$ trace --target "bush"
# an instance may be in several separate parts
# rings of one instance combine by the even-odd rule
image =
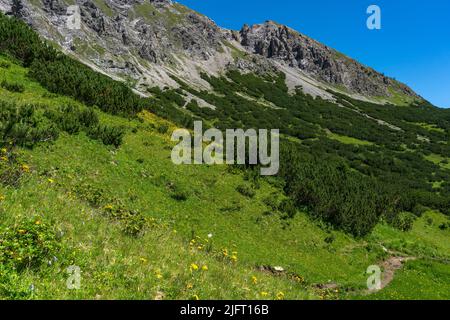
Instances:
[[[408,212],[400,212],[390,221],[388,221],[390,225],[402,231],[409,231],[412,229],[414,222],[415,221],[417,217],[413,214]]]
[[[4,61],[0,61],[0,68],[7,69],[9,69],[11,65],[10,64],[10,63]]]
[[[0,265],[5,266],[12,270],[21,271],[27,268],[37,268],[42,264],[47,262],[57,256],[61,246],[52,227],[38,218],[26,220],[12,227],[0,227]]]
[[[111,145],[117,148],[122,144],[122,141],[125,134],[125,130],[120,127],[112,127],[104,125],[98,125],[88,129],[88,136],[92,138],[92,139],[96,139],[102,141],[106,145]]]
[[[107,217],[121,222],[122,226],[122,232],[128,236],[137,237],[143,234],[147,226],[147,221],[143,215],[139,211],[131,210],[127,209],[120,201],[112,200],[113,204],[107,204],[103,209]]]
[[[14,153],[2,150],[0,153],[0,183],[4,186],[14,187],[16,188],[19,186],[22,176],[30,170],[28,166],[22,165],[21,166],[17,160],[17,156]]]
[[[285,190],[286,194],[291,197],[297,207],[307,206],[311,215],[355,236],[360,237],[367,235],[378,222],[381,215],[390,208],[391,200],[376,181],[351,170],[342,162],[318,159],[313,157],[303,155],[295,148],[290,148],[286,145],[280,156],[282,160],[280,168],[280,176],[286,180]]]
[[[169,128],[168,125],[164,124],[161,125],[157,127],[159,128],[157,129],[160,134],[165,134],[167,133]]]
[[[297,212],[297,209],[293,200],[291,199],[286,199],[281,202],[279,210],[283,213],[283,218],[286,219],[290,219],[294,218]]]
[[[446,223],[443,223],[439,225],[439,229],[444,230],[450,229],[450,222]]]
[[[55,125],[44,118],[37,115],[36,112],[36,106],[32,105],[28,105],[18,106],[18,105],[0,100],[0,146],[9,144],[27,147],[32,147],[39,142],[55,140],[58,136],[58,131]]]
[[[421,217],[428,209],[428,208],[420,204],[416,204],[418,205],[414,206],[413,211],[412,211],[417,217]]]
[[[170,183],[167,185],[170,192],[170,197],[178,201],[185,201],[188,199],[189,195],[189,191],[185,188],[173,183]]]
[[[25,91],[25,87],[21,84],[14,82],[9,82],[5,80],[3,80],[0,84],[1,87],[9,91],[13,92],[22,93]]]
[[[101,209],[105,217],[120,222],[122,228],[122,232],[128,236],[137,237],[143,234],[149,225],[149,223],[145,216],[140,212],[136,210],[132,210],[126,207],[121,200],[107,196],[105,190],[101,188],[88,183],[83,183],[78,185],[74,186],[73,190],[77,197],[86,201],[92,206],[96,208]]]
[[[249,198],[253,198],[256,194],[256,193],[253,188],[247,185],[242,184],[242,185],[237,186],[236,190],[241,194]]]
[[[263,199],[263,203],[267,206],[273,211],[278,211],[280,205],[279,201],[278,196],[277,194],[271,194],[271,195]]]
[[[72,105],[61,106],[58,110],[47,110],[44,114],[46,117],[56,123],[61,130],[66,132],[70,134],[75,134],[79,132],[84,129],[88,129],[98,125],[99,121],[97,114],[93,110],[89,109],[82,109],[79,107]]]

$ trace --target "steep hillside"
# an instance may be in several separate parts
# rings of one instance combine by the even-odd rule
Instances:
[[[198,73],[200,81],[207,90],[172,74],[178,89],[149,87],[145,98],[132,90],[131,84],[113,80],[52,47],[22,22],[0,15],[0,298],[11,299],[74,298],[93,299],[377,299],[448,299],[449,288],[450,172],[450,113],[422,101],[400,107],[392,104],[381,105],[323,88],[332,101],[309,95],[288,85],[289,75],[281,72],[243,72],[237,67],[217,74]],[[201,119],[205,127],[230,128],[279,128],[281,134],[280,173],[273,177],[261,177],[256,166],[177,166],[169,159],[174,143],[169,139],[174,128],[181,127],[191,128],[194,119]],[[375,263],[383,269],[383,291],[367,292],[367,268]],[[81,282],[78,290],[67,289],[69,266],[81,268]],[[161,8],[174,5],[163,0]]]
[[[172,124],[147,112],[132,120],[94,110],[102,126],[121,127],[125,134],[119,148],[104,145],[101,140],[93,139],[86,128],[73,129],[69,116],[51,126],[60,134],[53,136],[54,143],[35,141],[32,149],[7,145],[3,147],[0,171],[0,234],[1,238],[0,267],[0,297],[7,299],[314,299],[383,298],[448,298],[448,283],[448,229],[439,228],[450,223],[447,216],[429,211],[415,221],[411,231],[402,232],[384,223],[379,224],[370,236],[359,240],[310,219],[306,213],[297,210],[292,218],[288,218],[284,209],[274,209],[274,202],[287,198],[276,182],[260,180],[252,198],[238,192],[240,185],[253,186],[247,174],[220,166],[174,166],[169,157],[172,145],[169,134]],[[27,70],[2,57],[0,79],[23,87],[22,93],[0,88],[3,120],[6,102],[20,107],[32,104],[35,114],[35,125],[42,129],[50,112],[58,112],[68,106],[82,110],[86,107],[73,99],[51,93],[27,77]],[[392,256],[415,256],[419,261],[408,262],[404,271],[398,269],[393,284],[371,297],[366,294],[366,267],[387,260]],[[67,290],[68,266],[81,267],[80,290]]]

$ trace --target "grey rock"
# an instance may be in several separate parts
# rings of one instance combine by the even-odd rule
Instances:
[[[385,76],[322,44],[285,26],[270,21],[257,25],[244,25],[240,31],[227,30],[219,27],[210,19],[170,0],[74,0],[80,9],[82,24],[81,30],[69,30],[66,25],[68,7],[74,1],[58,0],[21,0],[23,8],[11,10],[14,0],[0,0],[0,10],[18,16],[29,24],[44,37],[57,43],[65,50],[70,51],[82,61],[98,68],[113,78],[135,79],[140,87],[146,80],[148,85],[177,86],[171,77],[176,76],[193,85],[207,86],[199,75],[203,72],[213,75],[218,75],[230,69],[236,69],[246,72],[266,73],[285,72],[284,66],[291,71],[290,81],[294,83],[296,71],[330,88],[343,88],[350,93],[368,97],[390,97],[393,91],[414,98],[419,98],[412,90],[405,85]]]

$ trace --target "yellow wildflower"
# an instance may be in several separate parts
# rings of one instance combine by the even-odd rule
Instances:
[[[5,200],[5,196],[1,195],[0,196],[0,201],[4,201]]]
[[[228,255],[228,251],[225,247],[225,249],[222,249],[222,253],[224,257],[227,257]]]
[[[237,262],[238,258],[236,255],[232,255],[230,259],[233,261],[231,262]]]
[[[251,280],[253,284],[257,284],[258,282],[258,280],[256,276],[253,276],[252,275]]]
[[[6,156],[2,156],[1,158],[0,156],[0,160],[5,161],[5,162],[9,160],[8,159]]]
[[[18,230],[18,233],[22,235],[27,233],[27,231],[23,229],[19,229],[21,230]]]
[[[187,289],[192,289],[193,288],[193,284],[192,283],[188,283],[186,286]]]
[[[199,267],[197,264],[193,263],[192,263],[190,267],[191,271],[196,271],[200,268]]]
[[[39,221],[38,219],[35,223],[35,225],[40,225],[41,223],[40,219]]]
[[[148,260],[146,258],[142,257],[141,256],[140,261],[143,263],[147,263]]]
[[[21,166],[23,172],[30,172],[30,167],[28,165],[24,164]]]
[[[3,153],[7,153],[7,149],[6,148],[2,148],[1,151]]]
[[[193,295],[192,299],[193,298],[195,300],[200,300],[199,296],[197,295]]]
[[[284,294],[283,292],[278,292],[277,296],[276,297],[277,300],[283,300],[285,295]]]
[[[268,293],[264,291],[259,294],[263,297],[267,297],[268,295]]]
[[[49,183],[54,183],[54,180],[50,178],[48,180]]]
[[[202,268],[203,271],[208,271],[208,269],[207,265],[203,265]]]

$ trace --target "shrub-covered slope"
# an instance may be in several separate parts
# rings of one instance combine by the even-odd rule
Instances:
[[[429,106],[396,107],[395,111],[339,96],[341,107],[300,94],[288,95],[280,81],[230,73],[229,79],[209,79],[216,87],[215,93],[196,93],[208,100],[217,99],[218,110],[197,109],[194,103],[182,110],[184,91],[158,90],[137,109],[127,110],[115,96],[141,101],[125,86],[100,75],[62,56],[52,49],[46,49],[24,24],[0,16],[0,37],[10,42],[1,42],[0,75],[1,133],[0,181],[0,297],[5,299],[58,298],[114,299],[238,299],[448,298],[449,218],[444,214],[447,188],[447,160],[448,124],[445,111]],[[225,166],[175,166],[170,159],[171,148],[170,132],[185,119],[201,117],[212,126],[228,120],[231,126],[257,127],[258,110],[261,123],[279,121],[285,140],[282,144],[284,162],[280,177],[259,179],[252,168],[241,169]],[[386,288],[372,296],[366,293],[367,266],[387,261],[393,256],[412,258]],[[68,290],[69,266],[78,266],[81,271],[80,290]],[[118,89],[107,95],[89,95],[90,84]],[[40,75],[33,65],[43,57],[47,57]],[[391,129],[371,118],[383,119],[402,130]],[[396,130],[400,145],[389,134],[382,135],[383,130]],[[29,38],[25,53],[15,44]],[[352,129],[351,121],[361,126],[362,136]],[[50,50],[27,61],[23,56],[32,56],[40,50]],[[79,73],[71,77],[63,73],[66,67]],[[309,136],[295,136],[293,129],[306,132]],[[170,118],[178,111],[184,118]],[[235,112],[242,116],[233,120]]]

